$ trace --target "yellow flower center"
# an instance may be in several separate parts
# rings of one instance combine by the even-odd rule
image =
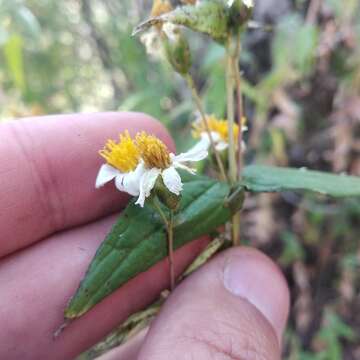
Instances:
[[[152,135],[148,135],[146,132],[141,132],[136,135],[135,140],[137,146],[140,152],[140,155],[144,162],[147,169],[154,168],[165,169],[169,167],[171,163],[170,158],[169,152],[165,144],[156,137]]]
[[[207,117],[207,121],[209,126],[210,131],[218,133],[223,141],[228,142],[229,134],[228,124],[227,120],[221,120],[216,118],[216,117],[212,115]],[[192,135],[196,138],[200,138],[201,134],[207,131],[205,125],[202,121],[198,121],[192,124],[193,128]],[[239,134],[239,126],[235,123],[233,128],[234,136],[235,141]],[[242,125],[245,126],[246,120],[243,116],[242,121]]]
[[[125,133],[120,135],[120,140],[118,144],[112,140],[108,140],[103,150],[99,151],[99,154],[106,160],[108,164],[116,168],[122,172],[126,173],[134,170],[138,164],[140,160],[140,152],[133,140],[130,136],[128,131],[125,131]]]
[[[172,10],[172,7],[169,1],[167,0],[154,0],[151,12],[151,17],[157,17]]]

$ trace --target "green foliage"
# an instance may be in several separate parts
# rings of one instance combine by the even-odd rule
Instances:
[[[348,325],[335,313],[329,310],[325,311],[325,324],[319,332],[318,335],[318,339],[324,343],[325,349],[318,354],[319,359],[336,360],[343,358],[342,345],[342,340],[347,340],[351,342],[355,341],[358,337],[353,329]]]
[[[4,53],[8,69],[17,88],[22,91],[25,91],[26,84],[24,67],[23,58],[23,41],[21,36],[14,34],[8,38],[4,46]]]
[[[330,174],[322,172],[303,169],[295,169],[255,165],[245,167],[243,175],[243,185],[250,191],[261,192],[297,191],[299,190],[315,192],[325,195],[336,197],[360,196],[360,178],[352,176]]]
[[[299,239],[294,233],[286,231],[281,235],[281,239],[283,243],[283,250],[281,256],[279,257],[279,261],[282,265],[287,266],[298,260],[303,260],[305,256],[305,252]]]
[[[316,58],[316,51],[319,40],[319,32],[318,28],[312,25],[304,24],[302,19],[296,13],[283,18],[277,26],[272,44],[272,57],[273,65],[271,71],[254,87],[244,80],[243,88],[244,94],[256,104],[258,112],[263,115],[268,111],[272,103],[272,96],[276,90],[287,86],[301,79],[309,76],[313,70],[313,66]]]
[[[119,287],[138,274],[146,270],[167,256],[168,252],[166,230],[161,220],[157,214],[148,204],[143,209],[131,202],[121,216],[97,252],[78,290],[65,311],[65,317],[71,319],[81,316],[96,304]],[[179,212],[175,215],[174,238],[174,249],[178,248],[202,235],[209,233],[225,223],[231,218],[232,212],[226,201],[230,191],[227,184],[204,178],[193,179],[185,183]]]

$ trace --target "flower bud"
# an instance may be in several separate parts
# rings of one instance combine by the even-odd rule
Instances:
[[[161,176],[159,176],[155,184],[154,191],[153,189],[153,194],[157,196],[161,203],[171,210],[176,211],[178,208],[180,203],[181,195],[177,195],[169,191],[169,190],[165,185]]]
[[[190,70],[192,61],[191,60],[191,55],[189,45],[187,40],[180,30],[176,26],[169,23],[165,23],[163,27],[164,36],[163,37],[163,43],[166,57],[169,62],[175,71],[182,75],[188,74]]]
[[[253,10],[253,0],[231,0],[228,2],[229,8],[229,27],[234,30],[237,31],[244,25],[249,21],[252,16]]]

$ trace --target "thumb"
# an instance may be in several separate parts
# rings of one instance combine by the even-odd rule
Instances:
[[[140,351],[139,360],[155,359],[159,360],[172,359],[237,359],[247,360],[254,359],[280,359],[281,353],[281,338],[286,323],[289,307],[289,292],[284,278],[274,263],[259,251],[247,248],[233,248],[221,254],[214,259],[181,284],[171,295],[157,318],[152,325]]]

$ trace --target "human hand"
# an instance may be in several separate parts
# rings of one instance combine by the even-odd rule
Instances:
[[[107,139],[128,128],[134,132],[145,130],[156,134],[173,149],[173,143],[161,125],[145,115],[124,113],[112,114],[74,115],[27,119],[0,125],[0,187],[1,191],[0,214],[1,239],[0,246],[0,359],[70,359],[99,340],[131,313],[140,309],[153,300],[160,291],[167,286],[168,277],[166,260],[135,278],[74,323],[54,342],[53,333],[62,322],[62,314],[68,300],[75,290],[98,246],[116,219],[115,213],[125,206],[128,198],[110,186],[95,191],[94,182],[101,160],[97,153]],[[229,345],[234,351],[233,357],[251,358],[255,351],[266,351],[268,358],[279,351],[279,341],[288,312],[288,294],[285,282],[270,260],[254,250],[232,249],[218,257],[182,284],[169,299],[159,317],[152,327],[144,343],[130,344],[107,355],[130,360],[131,354],[138,353],[141,344],[140,359],[183,358],[197,354],[200,348],[211,351],[216,349],[230,353]],[[239,298],[233,295],[220,283],[225,264],[232,264],[233,256],[239,264],[238,274]],[[177,251],[176,263],[178,274],[206,244],[207,238],[197,240]],[[224,348],[212,342],[217,337]]]

